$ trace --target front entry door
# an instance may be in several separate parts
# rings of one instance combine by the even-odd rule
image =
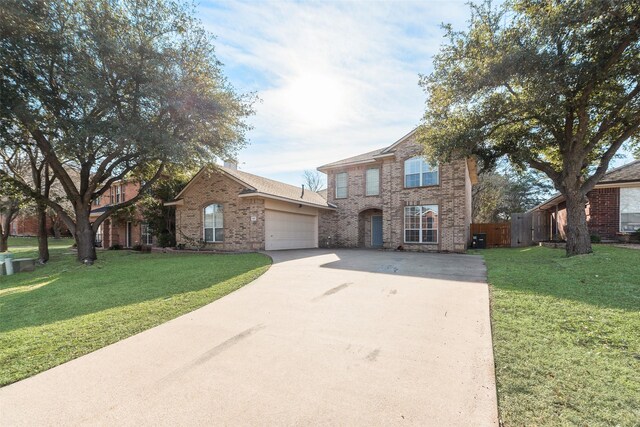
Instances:
[[[371,216],[371,243],[372,247],[382,247],[383,243],[382,215]]]
[[[131,248],[132,246],[132,224],[131,222],[127,222],[126,225],[126,240],[125,244],[127,248]]]

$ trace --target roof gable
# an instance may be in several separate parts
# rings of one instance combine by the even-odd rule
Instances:
[[[217,172],[229,179],[231,179],[244,187],[239,196],[248,196],[252,195],[259,196],[298,203],[317,207],[332,208],[320,194],[307,189],[303,192],[302,188],[234,169],[229,168],[222,166],[216,165],[214,166],[205,166],[194,176],[180,193],[176,196],[176,200],[181,199],[191,186],[195,184],[206,171]]]
[[[327,169],[358,164],[374,162],[380,158],[393,155],[395,153],[395,149],[401,144],[410,140],[418,129],[416,128],[389,146],[358,155],[347,158],[318,167],[317,169],[321,171]]]

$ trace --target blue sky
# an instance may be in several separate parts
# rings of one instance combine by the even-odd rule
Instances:
[[[444,41],[441,23],[452,23],[456,29],[465,29],[470,10],[464,1],[423,0],[414,2],[384,1],[327,1],[321,2],[279,1],[204,1],[198,5],[199,16],[208,30],[216,36],[217,55],[230,82],[240,93],[256,92],[261,101],[255,105],[256,113],[250,120],[253,129],[248,135],[250,144],[239,153],[240,169],[295,185],[303,184],[302,173],[326,163],[389,145],[419,124],[424,108],[425,96],[418,84],[418,75],[430,73],[433,56]]]

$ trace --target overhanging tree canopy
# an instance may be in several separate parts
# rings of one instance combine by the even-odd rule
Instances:
[[[77,239],[79,260],[92,262],[96,256],[92,241],[99,224],[115,210],[134,203],[137,199],[109,208],[93,223],[88,222],[92,200],[106,192],[114,181],[132,176],[141,181],[143,193],[159,178],[166,165],[189,167],[232,155],[244,143],[245,117],[251,113],[250,98],[236,94],[225,78],[214,52],[212,38],[184,4],[170,0],[30,0],[8,0],[0,3],[0,88],[2,99],[0,110],[0,126],[19,126],[28,130],[74,207],[74,216],[66,215],[55,201],[47,200],[47,204],[63,214],[63,218]]]
[[[489,164],[505,154],[517,166],[534,168],[545,173],[567,200],[567,253],[571,255],[592,252],[585,214],[586,195],[605,173],[611,160],[625,142],[637,143],[640,127],[640,3],[634,0],[605,1],[601,0],[567,1],[511,0],[494,9],[489,2],[472,7],[472,16],[467,31],[456,31],[447,26],[448,42],[435,57],[434,70],[430,75],[421,77],[421,84],[429,97],[419,137],[430,159],[443,161],[455,156],[477,155]]]

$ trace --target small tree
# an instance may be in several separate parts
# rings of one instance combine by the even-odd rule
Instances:
[[[158,245],[162,247],[171,247],[176,245],[175,224],[175,208],[171,206],[165,206],[165,202],[173,200],[189,181],[189,176],[194,174],[185,173],[181,171],[174,170],[153,186],[148,195],[140,202],[142,216],[149,225],[151,233],[156,237]]]
[[[445,161],[453,157],[475,155],[489,164],[505,154],[514,165],[534,168],[546,174],[566,199],[567,213],[567,255],[591,253],[591,246],[585,211],[586,195],[606,173],[609,163],[626,140],[636,144],[640,129],[640,5],[636,0],[565,2],[561,1],[508,0],[495,10],[488,1],[479,6],[473,6],[468,31],[454,31],[450,26],[446,27],[449,41],[435,58],[434,71],[420,81],[429,98],[419,138],[431,160]]]
[[[312,170],[304,170],[303,175],[304,183],[309,190],[316,192],[326,187],[324,175],[318,171]]]
[[[4,122],[9,125],[0,129],[0,163],[3,167],[5,179],[9,180],[15,188],[20,190],[24,198],[33,202],[38,223],[37,237],[38,241],[39,263],[44,264],[49,260],[47,219],[49,209],[45,200],[56,200],[61,206],[65,203],[60,200],[60,192],[51,191],[57,178],[52,174],[45,158],[26,129],[19,123]]]
[[[28,130],[73,207],[71,216],[65,213],[60,204],[41,195],[36,199],[55,209],[77,240],[78,260],[91,264],[96,257],[94,237],[100,224],[116,210],[135,204],[171,164],[190,166],[232,156],[244,144],[245,117],[251,113],[249,98],[237,95],[223,76],[220,63],[215,56],[212,38],[184,3],[171,0],[63,0],[59,1],[7,0],[0,3],[0,62],[2,69],[0,76],[0,127],[15,121]],[[120,204],[108,207],[93,223],[89,217],[92,201],[109,190],[113,182],[130,176],[141,183],[140,195]]]
[[[0,252],[6,252],[8,249],[8,239],[10,232],[10,226],[12,222],[17,216],[24,201],[24,199],[18,189],[5,180],[0,179]]]

